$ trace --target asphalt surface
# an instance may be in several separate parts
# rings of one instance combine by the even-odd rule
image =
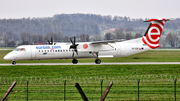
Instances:
[[[76,64],[68,63],[18,63],[15,65],[146,65],[150,64],[148,65],[159,64],[180,64],[180,62],[126,62],[124,63],[103,63],[99,64],[91,63],[80,63]],[[9,63],[7,64],[0,64],[0,66],[10,66],[13,64]]]

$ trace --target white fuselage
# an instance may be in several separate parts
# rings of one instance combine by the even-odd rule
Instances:
[[[79,58],[97,58],[97,56],[95,53],[99,52],[98,53],[98,58],[118,57],[123,57],[139,53],[146,51],[151,49],[140,40],[143,38],[136,38],[138,39],[133,39],[128,41],[111,43],[108,43],[108,47],[107,45],[101,45],[101,47],[97,46],[98,47],[93,46],[93,48],[89,50],[87,49],[92,47],[90,47],[91,42],[86,42],[78,43],[78,56],[75,52],[74,55],[74,57],[72,57],[73,51],[74,50],[70,49],[69,48],[71,44],[69,43],[56,43],[56,45],[25,45],[19,46],[13,51],[7,54],[4,58],[5,60],[9,60],[13,61],[18,60],[32,60],[51,59],[60,59]],[[83,49],[83,44],[87,44],[90,46],[86,49]],[[97,48],[102,49],[102,51],[100,51]],[[111,46],[111,49],[109,49],[109,46]]]

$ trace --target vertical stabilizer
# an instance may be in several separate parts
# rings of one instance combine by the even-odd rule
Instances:
[[[146,22],[150,22],[150,24],[145,34],[142,39],[142,41],[145,43],[143,44],[147,44],[151,49],[152,47],[152,49],[160,47],[159,41],[161,36],[161,34],[163,30],[164,25],[166,21],[171,21],[168,19],[163,18],[161,19],[151,19],[148,21],[143,21]]]

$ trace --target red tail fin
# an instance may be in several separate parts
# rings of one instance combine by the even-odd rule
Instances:
[[[151,23],[148,28],[143,38],[142,37],[142,42],[143,40],[144,44],[147,44],[150,48],[154,49],[155,48],[161,47],[160,46],[159,42],[161,34],[163,30],[164,25],[166,21],[169,21],[169,19],[163,19],[165,18],[161,19],[151,19],[148,21],[143,21],[146,22],[151,22]]]

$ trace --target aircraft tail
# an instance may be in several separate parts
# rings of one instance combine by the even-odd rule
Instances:
[[[142,39],[142,41],[145,43],[143,44],[147,44],[151,49],[152,47],[152,49],[160,47],[159,41],[161,36],[161,34],[163,30],[164,25],[166,21],[171,21],[168,19],[163,18],[161,19],[151,19],[148,21],[143,21],[146,22],[150,22],[150,24],[146,32],[145,33],[145,34]]]

